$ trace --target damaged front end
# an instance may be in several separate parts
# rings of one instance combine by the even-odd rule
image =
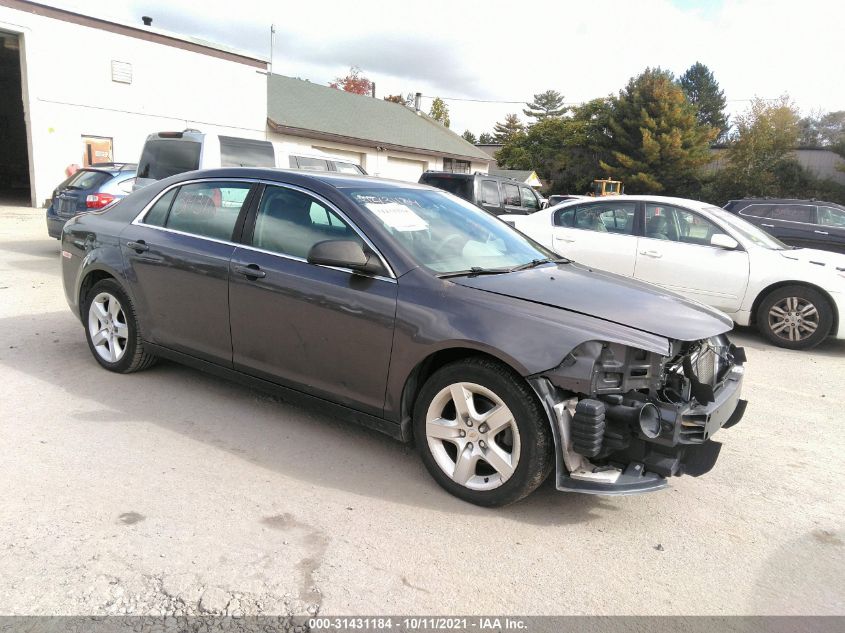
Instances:
[[[669,341],[669,354],[663,355],[614,343],[592,341],[582,344],[570,352],[557,368],[530,377],[530,382],[542,401],[551,421],[556,445],[557,472],[556,485],[559,490],[599,494],[633,494],[667,487],[666,478],[685,474],[697,476],[708,472],[715,463],[722,445],[710,439],[717,430],[738,424],[748,403],[740,398],[746,355],[723,335],[698,341]]]

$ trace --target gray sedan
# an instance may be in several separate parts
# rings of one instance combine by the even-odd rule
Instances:
[[[662,489],[671,475],[699,475],[713,468],[721,445],[710,438],[718,429],[738,423],[746,404],[740,399],[744,354],[726,339],[732,322],[720,312],[650,286],[563,260],[499,220],[448,193],[425,186],[361,177],[245,168],[182,173],[139,190],[105,210],[69,220],[62,233],[63,279],[67,301],[80,320],[94,359],[107,370],[128,373],[147,368],[158,358],[171,359],[318,407],[416,445],[429,472],[448,492],[475,504],[493,506],[514,502],[529,494],[554,470],[557,489],[598,494],[622,494]]]

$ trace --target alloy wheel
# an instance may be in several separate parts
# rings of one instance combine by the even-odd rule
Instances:
[[[471,490],[492,490],[504,484],[513,474],[518,464],[520,455],[520,437],[517,424],[511,411],[495,393],[480,385],[461,381],[445,387],[433,398],[426,414],[426,438],[430,452],[440,469],[455,482]]]
[[[89,305],[88,324],[89,335],[94,349],[101,359],[109,363],[117,363],[125,354],[129,332],[125,312],[119,301],[111,294],[107,292],[100,292]]]
[[[780,338],[791,341],[802,341],[812,336],[818,328],[820,316],[817,308],[813,303],[804,298],[794,296],[783,298],[771,307],[768,314],[768,325],[772,332]]]

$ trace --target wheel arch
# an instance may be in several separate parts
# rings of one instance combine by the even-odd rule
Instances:
[[[794,280],[786,280],[773,283],[761,290],[754,299],[750,313],[749,323],[756,324],[757,320],[757,311],[759,306],[768,294],[777,289],[788,286],[797,286],[809,288],[817,292],[823,296],[828,303],[831,309],[833,319],[829,335],[834,335],[838,333],[840,321],[840,316],[838,312],[836,303],[828,292],[822,288],[810,282]]]
[[[413,439],[412,422],[412,416],[417,397],[422,387],[431,375],[444,366],[450,363],[471,358],[484,358],[505,366],[524,379],[524,372],[519,369],[517,363],[480,349],[463,345],[459,345],[440,349],[431,353],[419,362],[411,371],[405,381],[400,399],[400,433],[403,441],[409,442]]]
[[[79,308],[79,313],[80,319],[84,324],[86,317],[83,308],[85,299],[88,293],[93,286],[103,280],[107,279],[111,279],[120,284],[125,290],[125,287],[114,273],[105,269],[98,268],[88,270],[82,278],[80,282],[77,294],[77,300]]]

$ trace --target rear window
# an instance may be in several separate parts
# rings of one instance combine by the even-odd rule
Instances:
[[[199,168],[199,162],[201,146],[199,142],[179,140],[152,140],[145,143],[141,158],[137,175],[139,178],[162,179]]]
[[[429,175],[424,174],[420,179],[421,183],[439,188],[468,201],[473,201],[472,180],[467,178],[456,178],[447,176]]]
[[[243,138],[220,136],[221,167],[275,167],[275,156],[273,147],[271,142]]]
[[[69,179],[64,183],[63,188],[79,190],[88,190],[98,188],[112,177],[109,173],[96,170],[90,170],[84,169],[78,171]]]

